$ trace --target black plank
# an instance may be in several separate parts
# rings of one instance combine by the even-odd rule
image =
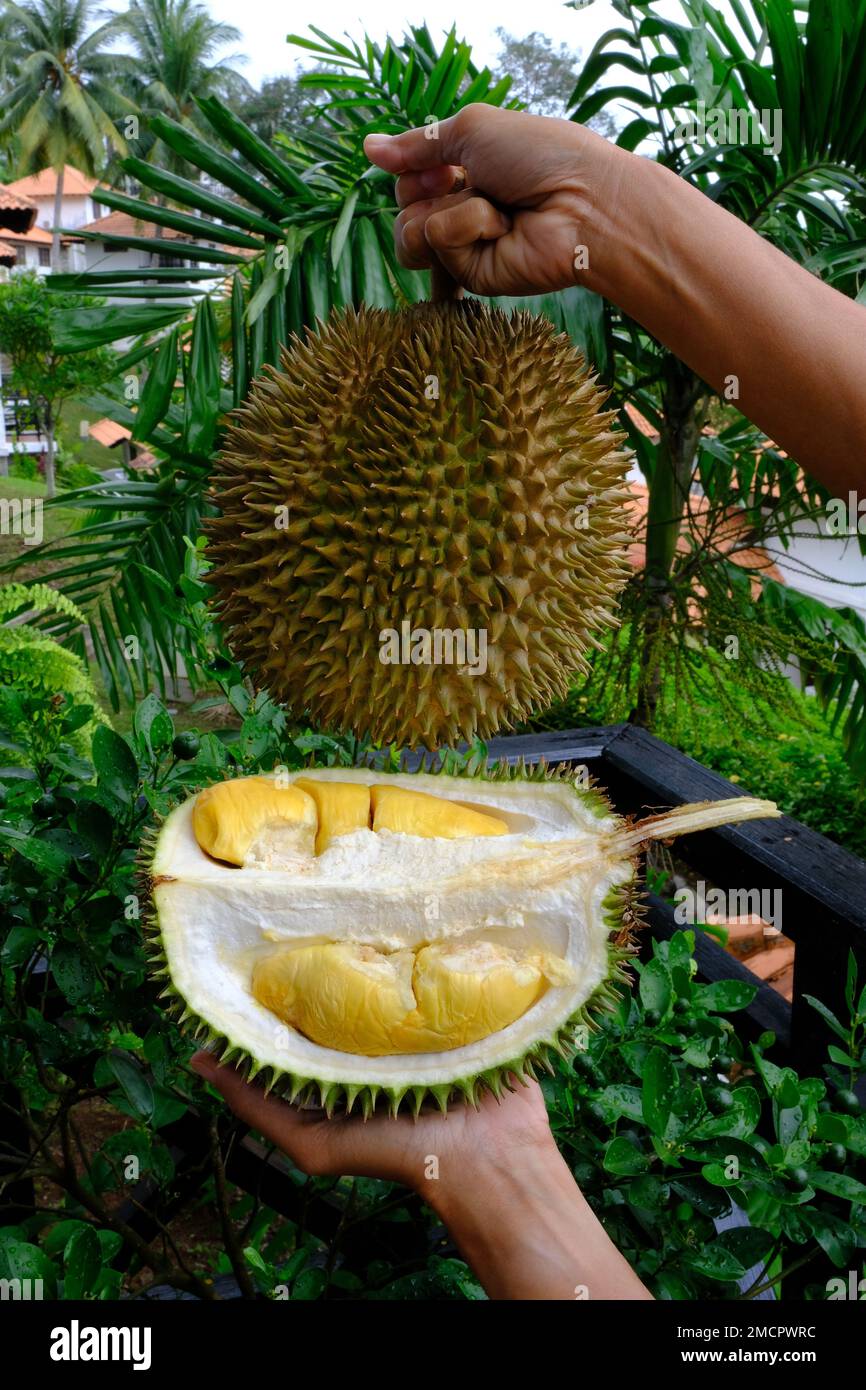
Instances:
[[[765,871],[765,876],[754,885],[795,889],[821,913],[820,931],[824,931],[827,916],[854,929],[866,943],[866,862],[791,818],[783,817],[777,820],[755,821],[683,838],[680,845],[687,860],[712,842],[724,844],[731,866],[749,862]],[[749,794],[748,786],[731,783],[664,742],[633,726],[622,726],[605,746],[604,765],[628,778],[645,808]],[[722,878],[719,886],[728,886]]]

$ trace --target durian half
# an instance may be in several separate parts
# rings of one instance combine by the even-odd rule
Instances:
[[[152,903],[149,937],[157,971],[169,980],[165,992],[181,1018],[226,1059],[239,1062],[291,1096],[332,1108],[419,1107],[430,1096],[444,1109],[452,1096],[477,1099],[486,1087],[494,1093],[546,1065],[552,1053],[571,1053],[597,1012],[613,1003],[630,948],[636,854],[646,841],[778,812],[772,804],[745,798],[686,807],[631,825],[612,813],[602,794],[565,775],[502,765],[461,776],[337,768],[227,781],[188,799],[168,817],[156,837],[148,879]]]

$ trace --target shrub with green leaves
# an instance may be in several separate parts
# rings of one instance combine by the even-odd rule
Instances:
[[[72,753],[86,757],[96,725],[105,719],[84,658],[21,618],[29,614],[52,611],[81,624],[85,616],[67,596],[44,584],[11,583],[0,587],[0,672],[4,681],[0,693],[0,710],[5,731],[2,745],[4,760],[15,764],[42,763],[56,752],[61,741],[68,741]],[[65,707],[67,697],[77,706],[74,714]]]

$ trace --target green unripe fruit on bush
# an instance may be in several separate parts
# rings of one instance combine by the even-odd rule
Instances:
[[[861,1103],[856,1093],[851,1089],[847,1089],[837,1092],[835,1098],[835,1104],[837,1108],[851,1115],[859,1115],[862,1108]]]
[[[847,1151],[844,1145],[840,1143],[833,1143],[829,1145],[825,1154],[825,1163],[829,1166],[835,1168],[841,1168],[845,1166],[847,1159]]]
[[[33,813],[39,819],[48,819],[54,816],[58,813],[59,807],[57,799],[52,792],[46,792],[37,799],[33,806]]]
[[[648,1027],[656,1027],[660,1022],[661,1016],[658,1010],[652,1009],[645,1010],[645,1022]]]
[[[186,731],[178,734],[174,739],[172,745],[172,751],[175,757],[180,760],[190,760],[195,758],[200,748],[200,740],[197,734],[191,731]]]
[[[803,1190],[808,1186],[809,1180],[809,1175],[806,1169],[798,1166],[790,1170],[787,1175],[790,1185],[797,1190]]]
[[[689,1000],[682,998],[678,998],[675,1003],[674,1007],[674,1011],[679,1014],[685,1014],[689,1012],[690,1006]]]

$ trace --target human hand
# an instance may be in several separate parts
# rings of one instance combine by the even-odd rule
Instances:
[[[396,252],[401,264],[413,269],[429,268],[438,259],[458,283],[478,295],[533,294],[560,289],[578,282],[577,249],[587,243],[590,212],[609,204],[633,157],[584,127],[568,121],[472,103],[450,119],[392,136],[372,134],[365,139],[365,153],[379,167],[397,176],[396,195],[401,210],[395,225]]]
[[[610,1241],[580,1192],[553,1139],[538,1083],[518,1084],[498,1101],[488,1093],[476,1110],[464,1102],[456,1104],[445,1116],[437,1113],[408,1116],[325,1116],[321,1110],[303,1109],[269,1095],[205,1051],[193,1056],[191,1067],[219,1090],[235,1114],[286,1153],[297,1166],[312,1176],[353,1175],[397,1181],[415,1190],[439,1215],[492,1299],[573,1299],[589,1289],[593,1298],[641,1299],[651,1296]]]
[[[221,1065],[207,1052],[197,1052],[191,1060],[192,1069],[218,1089],[236,1115],[286,1153],[297,1166],[312,1176],[342,1175],[365,1176],[400,1182],[430,1198],[430,1190],[434,1183],[466,1182],[482,1155],[495,1154],[503,1164],[518,1167],[529,1149],[556,1154],[543,1099],[537,1083],[516,1086],[514,1092],[504,1092],[500,1102],[487,1093],[477,1111],[467,1104],[457,1104],[444,1116],[437,1112],[421,1114],[416,1121],[410,1115],[390,1116],[379,1112],[366,1121],[359,1115],[336,1115],[329,1119],[322,1110],[297,1107],[246,1082],[235,1068]],[[436,1180],[429,1180],[429,1157],[435,1157]]]

